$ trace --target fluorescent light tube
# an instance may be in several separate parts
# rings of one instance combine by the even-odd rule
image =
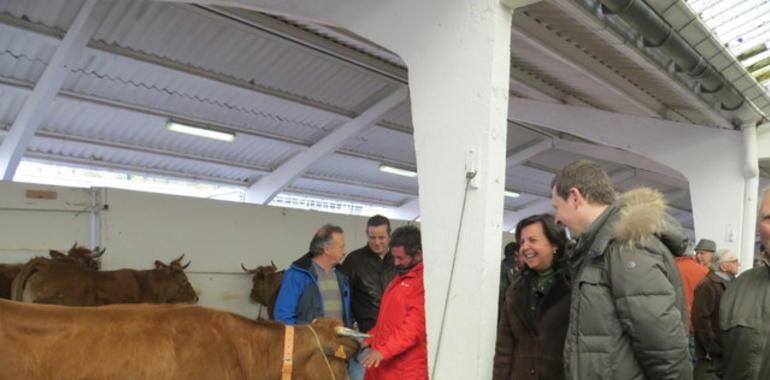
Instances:
[[[192,126],[171,121],[166,124],[167,129],[171,131],[217,140],[222,141],[230,142],[234,140],[235,134],[233,133],[225,132]]]
[[[392,174],[408,177],[416,177],[417,173],[415,172],[403,169],[397,168],[382,164],[382,165],[378,166],[380,171]]]
[[[516,198],[520,197],[520,193],[514,191],[506,190],[505,189],[504,193],[506,197],[515,198]]]

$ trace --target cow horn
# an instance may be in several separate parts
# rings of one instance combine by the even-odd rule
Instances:
[[[98,249],[98,246],[97,248],[97,252],[95,256],[95,257],[99,257],[103,256],[106,251],[106,248],[104,248]]]
[[[277,270],[277,267],[272,260],[270,261],[271,263],[272,268]]]
[[[255,273],[255,272],[257,268],[250,270],[245,267],[243,263],[241,263],[241,266],[244,271],[248,273]]]
[[[70,247],[70,250],[75,250],[73,249],[77,248],[78,242],[77,244],[77,240],[73,245],[71,249]]]
[[[185,265],[181,267],[183,271],[184,270],[191,264],[191,261],[187,261],[189,262]]]
[[[172,261],[171,264],[172,265],[176,264],[179,265],[183,259],[185,255],[186,254],[182,254],[180,257]]]

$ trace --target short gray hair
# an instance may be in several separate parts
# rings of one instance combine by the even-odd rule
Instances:
[[[310,243],[309,248],[312,257],[316,257],[321,255],[324,253],[324,249],[331,245],[333,238],[333,234],[337,233],[342,235],[344,232],[342,228],[338,226],[330,224],[326,224],[318,229],[314,235]]]
[[[710,268],[715,271],[720,271],[719,265],[724,262],[727,256],[733,252],[727,249],[719,249],[712,255],[710,263]]]

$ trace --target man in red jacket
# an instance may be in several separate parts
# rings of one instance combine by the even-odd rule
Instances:
[[[422,252],[420,230],[414,226],[403,226],[392,232],[390,246],[398,275],[391,281],[383,295],[375,327],[368,332],[373,336],[364,341],[364,346],[369,346],[371,350],[361,363],[367,368],[365,380],[399,380],[404,379],[417,380],[428,379],[427,352],[427,343],[425,319]]]

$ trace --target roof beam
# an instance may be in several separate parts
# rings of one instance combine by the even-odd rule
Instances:
[[[8,133],[0,145],[0,176],[2,180],[12,181],[19,163],[46,112],[70,71],[69,66],[73,65],[82,55],[87,42],[96,30],[107,7],[103,3],[97,11],[97,0],[86,0],[82,5],[78,13],[35,86],[33,91],[27,98]]]
[[[547,198],[539,199],[528,203],[523,206],[512,211],[507,210],[504,212],[503,229],[509,231],[515,227],[518,222],[522,219],[532,215],[547,213],[554,214],[551,198]]]
[[[636,170],[632,168],[624,168],[609,174],[610,178],[615,185],[619,184],[635,177],[636,177]]]
[[[526,144],[522,147],[512,151],[507,155],[506,162],[506,167],[512,167],[523,163],[535,156],[546,151],[553,149],[553,139],[541,139],[539,140],[534,140]]]
[[[601,160],[620,164],[652,172],[658,173],[679,181],[677,186],[683,188],[688,188],[688,183],[682,174],[666,166],[655,161],[637,154],[611,147],[583,142],[560,139],[555,139],[554,144],[554,149],[562,151],[585,156]]]
[[[413,221],[417,219],[420,215],[419,201],[419,197],[415,197],[403,203],[394,210],[394,217],[398,219]]]
[[[651,96],[609,68],[605,66],[578,48],[557,35],[552,31],[532,19],[524,12],[514,12],[512,34],[519,39],[524,41],[546,55],[566,65],[598,84],[608,89],[647,116],[658,117],[664,116],[666,107]],[[680,120],[686,120],[677,114],[665,116],[672,116]]]
[[[309,169],[311,165],[323,157],[333,152],[341,146],[349,139],[364,130],[372,126],[388,112],[408,98],[409,87],[404,86],[384,98],[352,120],[337,128],[308,149],[296,155],[284,163],[268,175],[261,178],[251,186],[247,192],[247,199],[254,203],[267,204],[286,186]]]
[[[58,141],[69,142],[149,154],[175,159],[189,160],[198,162],[248,170],[258,175],[265,175],[271,173],[268,168],[250,164],[222,159],[201,156],[163,149],[153,148],[132,144],[120,143],[94,138],[70,135],[46,131],[38,131],[35,135],[36,137]],[[416,196],[417,192],[407,189],[365,183],[309,174],[305,174],[301,178],[367,189],[381,190],[405,196]],[[64,157],[59,155],[36,152],[27,152],[26,155],[30,157],[44,158],[49,160],[65,162],[73,162],[95,166],[100,166],[123,169],[129,166],[85,158]],[[190,174],[142,167],[130,166],[130,170],[137,172],[143,172],[186,178],[205,177],[194,174]],[[245,186],[244,182],[233,179],[221,178],[220,182]],[[0,137],[8,134],[6,130],[0,128]],[[220,177],[207,177],[205,178],[218,178]]]
[[[586,106],[594,108],[594,106],[584,100],[563,91],[555,87],[551,84],[545,82],[534,76],[530,73],[516,66],[512,60],[510,70],[511,82],[523,87],[540,97],[556,103],[562,103],[566,104]]]
[[[282,135],[261,131],[254,129],[236,126],[179,114],[172,112],[123,102],[115,100],[98,98],[88,95],[76,93],[71,91],[64,90],[59,92],[58,97],[97,106],[154,116],[165,119],[172,119],[191,122],[192,124],[213,129],[233,132],[243,135],[271,140],[296,146],[304,149],[313,145],[304,140]],[[347,149],[339,149],[336,153],[345,156],[357,158],[404,168],[413,168],[414,164],[371,155]],[[26,95],[32,90],[32,84],[10,78],[0,77],[0,86],[6,89],[15,90]]]

